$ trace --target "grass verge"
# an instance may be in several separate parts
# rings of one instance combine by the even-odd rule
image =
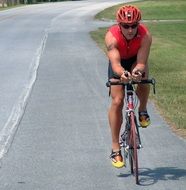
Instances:
[[[136,5],[142,10],[143,18],[144,20],[148,20],[146,24],[150,30],[153,36],[153,42],[149,59],[150,71],[151,75],[156,78],[157,84],[157,93],[155,96],[151,96],[163,116],[164,116],[171,126],[173,126],[179,134],[186,137],[186,60],[186,51],[185,47],[186,41],[186,13],[186,0],[163,0],[165,1],[157,0],[146,0],[144,1],[136,2],[132,3]],[[106,32],[107,28],[100,28],[96,31],[91,32],[92,37],[105,52],[104,40],[104,36]],[[114,20],[116,10],[122,5],[119,5],[106,9],[95,16],[98,19],[109,19]],[[157,20],[163,20],[167,20],[163,22]]]

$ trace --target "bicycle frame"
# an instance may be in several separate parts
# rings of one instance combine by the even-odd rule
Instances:
[[[126,103],[127,105],[127,109],[125,110],[126,114],[125,118],[126,120],[126,124],[127,122],[131,122],[130,119],[131,117],[135,118],[133,119],[134,121],[135,126],[136,124],[136,133],[139,139],[138,138],[139,142],[138,148],[141,148],[141,140],[139,131],[137,121],[135,114],[135,108],[136,106],[134,104],[134,93],[135,93],[132,85],[131,84],[127,84],[126,86],[125,84],[125,91],[127,96],[126,100],[127,99]],[[128,123],[127,126],[129,126],[132,124]]]
[[[132,84],[127,84],[126,86],[125,84],[126,100],[127,105],[126,112],[126,120],[125,131],[127,131],[127,139],[126,139],[121,138],[121,144],[123,144],[125,139],[125,141],[124,152],[125,162],[128,155],[129,153],[129,159],[131,174],[133,174],[134,175],[136,180],[136,184],[139,184],[138,173],[138,153],[137,148],[138,150],[141,146],[141,141],[135,114],[134,97],[134,92]]]
[[[139,82],[130,81],[132,82],[126,84],[120,81],[114,82],[108,81],[106,84],[107,87],[110,87],[112,85],[121,85],[125,87],[126,101],[127,103],[125,113],[126,114],[125,118],[126,122],[124,131],[121,135],[121,140],[120,144],[124,151],[124,156],[125,162],[126,164],[126,160],[129,156],[129,160],[130,168],[131,172],[135,177],[136,184],[139,184],[139,180],[138,173],[139,175],[138,168],[138,149],[142,148],[141,143],[140,135],[139,131],[137,121],[135,114],[134,97],[133,83],[134,84],[144,84],[151,83],[153,86],[153,90],[155,94],[155,79],[149,79],[147,80],[143,80]]]

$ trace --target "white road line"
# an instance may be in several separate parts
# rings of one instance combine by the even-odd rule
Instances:
[[[46,30],[44,36],[38,49],[37,50],[35,55],[32,61],[30,68],[30,75],[28,78],[28,82],[20,95],[18,100],[15,104],[9,117],[5,125],[1,131],[0,132],[0,158],[1,160],[6,153],[7,153],[10,146],[12,142],[18,127],[20,121],[24,113],[25,108],[31,91],[36,79],[37,75],[37,71],[38,69],[41,56],[45,47],[46,42],[48,37],[48,30]]]

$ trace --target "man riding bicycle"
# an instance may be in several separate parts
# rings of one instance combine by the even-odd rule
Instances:
[[[147,62],[150,50],[152,39],[151,35],[148,30],[144,25],[140,23],[141,18],[141,14],[140,10],[136,7],[131,5],[127,5],[119,8],[116,15],[117,24],[110,27],[108,31],[105,36],[105,41],[107,49],[107,54],[109,59],[108,76],[109,80],[120,80],[127,83],[131,80],[138,81],[148,78],[148,62]],[[110,92],[112,100],[111,105],[109,109],[108,115],[112,138],[112,151],[110,156],[112,163],[113,167],[119,168],[123,167],[125,164],[121,154],[120,146],[119,141],[119,136],[121,127],[123,120],[122,115],[122,111],[124,103],[124,91],[122,86],[111,86]],[[149,85],[145,84],[139,84],[136,89],[136,93],[139,99],[140,103],[138,111],[139,111],[139,120],[141,127],[146,128],[150,123],[150,118],[147,111],[147,103],[150,90]]]

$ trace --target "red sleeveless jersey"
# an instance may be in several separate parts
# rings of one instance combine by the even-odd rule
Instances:
[[[148,31],[148,30],[144,25],[140,24],[138,26],[138,30],[136,35],[133,39],[128,42],[127,41],[125,37],[123,35],[119,26],[120,25],[113,25],[113,26],[109,28],[109,30],[115,38],[117,40],[118,48],[121,58],[122,59],[128,59],[137,55],[137,53],[141,45],[141,41],[144,36]]]

